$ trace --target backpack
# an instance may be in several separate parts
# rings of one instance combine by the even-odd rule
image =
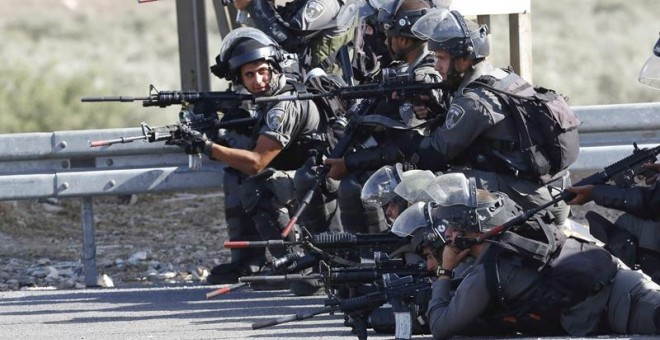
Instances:
[[[512,115],[519,134],[517,147],[523,152],[530,167],[532,173],[522,174],[526,177],[537,178],[543,185],[555,179],[576,160],[580,149],[578,133],[578,127],[581,123],[564,96],[552,90],[540,87],[534,87],[519,76],[509,70],[504,70],[510,74],[498,81],[489,76],[481,77],[469,85],[468,88],[485,88],[493,93],[500,99],[503,106],[508,107]]]
[[[324,133],[330,148],[334,148],[342,134],[346,124],[344,117],[351,103],[335,96],[312,97],[312,100],[318,108],[321,120],[320,132]],[[313,75],[306,77],[305,83],[291,82],[298,94],[319,94],[328,93],[347,86],[341,78],[324,74]]]

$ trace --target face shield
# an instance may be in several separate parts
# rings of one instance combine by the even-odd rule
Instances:
[[[659,38],[654,47],[652,55],[648,59],[643,66],[641,70],[638,78],[639,82],[651,88],[656,89],[660,89],[660,40]]]
[[[370,176],[363,186],[361,193],[361,199],[364,204],[367,204],[382,207],[393,199],[396,195],[394,189],[400,183],[401,164],[399,163],[393,166],[391,165],[383,166]]]
[[[423,202],[418,202],[405,210],[395,221],[392,227],[391,231],[395,234],[401,237],[412,237],[411,241],[416,248],[420,246],[428,246],[436,250],[446,244],[445,233],[446,230],[444,225],[437,223],[432,218],[432,212],[435,206],[433,203]]]
[[[386,32],[394,25],[392,21],[397,10],[400,6],[403,0],[370,0],[372,5],[378,13],[377,18],[378,23],[383,27]]]
[[[357,22],[358,24],[363,22],[367,16],[372,15],[376,11],[367,0],[348,0],[340,9],[335,19],[337,27],[346,27],[353,26]]]
[[[421,228],[428,228],[432,226],[429,214],[429,209],[430,205],[424,202],[418,202],[408,207],[397,217],[392,226],[391,230],[396,236],[405,237],[413,235],[415,231]]]
[[[454,16],[452,15],[450,11],[444,8],[439,8],[441,9],[432,10],[428,13],[416,21],[412,27],[411,32],[420,39],[441,43],[457,38],[466,38],[465,32]]]
[[[436,177],[434,173],[428,170],[418,170],[416,169],[403,172],[400,176],[402,181],[394,188],[394,192],[410,203],[423,202],[427,202],[431,200],[431,197],[425,192],[426,185]]]
[[[470,194],[470,181],[461,173],[450,173],[438,176],[434,178],[425,185],[424,190],[431,200],[439,205],[446,206],[459,205],[470,206],[472,201]]]

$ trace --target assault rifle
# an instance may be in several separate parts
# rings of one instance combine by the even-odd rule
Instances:
[[[280,258],[273,260],[268,270],[263,272],[264,275],[276,274],[286,272],[298,272],[313,267],[319,262],[320,258],[317,254],[306,254],[299,251],[290,253]],[[249,282],[240,282],[224,287],[220,288],[206,294],[207,299],[220,295],[226,294],[237,290],[249,285]]]
[[[424,264],[406,264],[402,258],[391,259],[384,252],[374,252],[374,263],[367,266],[355,267],[333,266],[321,260],[319,273],[307,274],[261,275],[259,276],[247,276],[239,278],[239,281],[244,283],[265,282],[284,282],[314,280],[324,283],[326,291],[332,290],[336,292],[347,291],[354,291],[354,288],[359,288],[365,285],[370,285],[383,286],[384,282],[382,281],[384,274],[394,274],[400,277],[409,276],[416,279],[433,276],[433,272],[429,271]]]
[[[127,102],[142,101],[143,107],[159,107],[163,108],[173,105],[183,105],[194,104],[203,106],[204,110],[221,111],[238,107],[245,101],[256,103],[267,103],[294,100],[309,100],[320,97],[338,97],[344,100],[388,96],[395,92],[402,97],[421,92],[438,89],[446,89],[446,85],[442,83],[430,83],[416,82],[408,76],[387,76],[377,83],[343,87],[321,93],[301,93],[289,95],[285,94],[281,95],[256,97],[250,94],[241,94],[231,91],[212,91],[208,92],[186,91],[159,91],[151,84],[148,97],[119,96],[85,97],[81,98],[81,102]]]
[[[360,266],[361,264],[329,252],[328,250],[363,248],[373,248],[377,246],[385,246],[399,245],[406,242],[406,239],[392,234],[360,234],[340,233],[332,234],[328,233],[313,235],[304,229],[299,241],[270,240],[264,241],[226,241],[223,245],[227,248],[240,248],[282,246],[298,246],[307,252],[295,251],[281,258],[273,260],[271,264],[271,269],[263,273],[263,277],[276,277],[277,274],[294,275],[284,273],[296,273],[315,266],[322,260],[347,266]],[[259,280],[251,281],[247,279],[228,287],[224,287],[207,294],[207,298],[228,293],[244,287]],[[269,279],[264,279],[260,282],[273,281]],[[313,278],[303,278],[308,280]]]
[[[145,140],[149,142],[165,141],[170,142],[180,137],[181,127],[176,125],[185,125],[189,128],[206,134],[212,141],[216,135],[219,128],[231,128],[238,125],[256,124],[257,119],[234,120],[224,125],[220,121],[217,112],[233,113],[245,102],[250,102],[256,104],[277,102],[291,100],[309,100],[320,97],[338,97],[345,100],[386,96],[390,95],[395,92],[402,96],[408,96],[415,93],[444,88],[444,83],[427,83],[415,82],[408,77],[400,78],[384,78],[380,83],[345,87],[321,93],[301,93],[290,95],[281,95],[257,97],[250,94],[241,94],[231,91],[209,92],[183,91],[158,91],[154,86],[150,84],[148,97],[120,96],[96,97],[82,97],[81,102],[127,102],[142,101],[143,107],[159,107],[163,108],[173,105],[183,105],[179,115],[180,124],[170,125],[154,128],[149,127],[146,123],[142,124],[143,136],[125,137],[107,141],[94,141],[89,144],[93,147],[104,146],[121,143],[127,143],[137,140]],[[201,149],[190,155],[189,168],[201,168]],[[348,139],[343,152],[338,151],[332,154],[341,158],[350,144]],[[289,224],[285,230],[284,236],[288,235],[293,224]],[[293,218],[294,223],[300,215]]]
[[[223,246],[227,248],[272,247],[291,246],[297,246],[311,253],[317,254],[326,261],[348,266],[359,266],[362,264],[337,255],[337,250],[344,250],[345,252],[354,254],[356,249],[365,250],[380,250],[392,248],[393,250],[404,244],[409,243],[408,239],[390,233],[384,234],[362,234],[340,233],[324,233],[316,235],[309,233],[306,229],[302,228],[300,239],[296,241],[273,240],[261,241],[226,241]]]
[[[614,181],[616,185],[624,187],[630,186],[634,182],[634,178],[647,171],[641,166],[646,163],[655,163],[660,152],[660,145],[650,149],[646,148],[641,149],[633,142],[633,153],[630,155],[606,167],[601,171],[582,179],[572,186],[579,186],[605,184],[610,181]],[[524,211],[512,219],[474,238],[467,238],[457,237],[453,242],[460,248],[465,249],[501,234],[514,226],[520,225],[539,212],[563,200],[568,202],[576,196],[576,195],[566,190],[564,190],[552,200],[538,207]]]
[[[412,332],[412,313],[405,305],[405,301],[431,288],[431,282],[429,278],[423,278],[416,281],[412,276],[400,277],[390,273],[382,275],[383,287],[377,291],[356,297],[344,299],[331,295],[325,302],[325,307],[308,313],[300,313],[252,324],[252,329],[259,329],[293,321],[305,320],[321,314],[332,313],[339,311],[343,312],[346,316],[350,325],[359,339],[367,339],[368,317],[371,312],[388,302],[393,303],[396,321],[396,339],[410,339]],[[397,301],[403,302],[400,305]]]

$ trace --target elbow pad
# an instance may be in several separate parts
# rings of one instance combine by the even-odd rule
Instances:
[[[404,154],[397,148],[392,148],[374,147],[376,148],[362,149],[358,150],[355,152],[345,156],[345,162],[346,166],[349,171],[362,170],[375,170],[384,165],[392,164],[404,161]]]

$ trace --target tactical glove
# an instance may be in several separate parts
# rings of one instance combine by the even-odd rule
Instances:
[[[177,145],[183,149],[186,154],[199,154],[203,153],[210,157],[210,147],[207,147],[207,143],[211,143],[208,139],[206,135],[198,131],[192,129],[187,126],[181,126],[179,131],[180,135],[178,139],[172,140],[172,144]]]

